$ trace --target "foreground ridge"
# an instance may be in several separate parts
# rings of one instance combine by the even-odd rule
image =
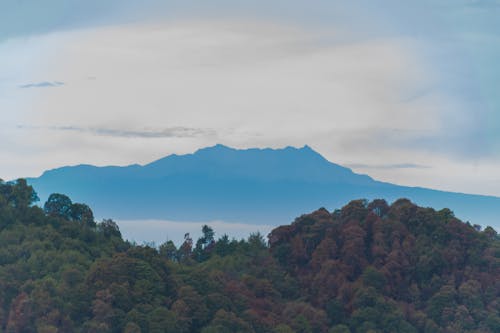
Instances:
[[[23,179],[13,183],[0,182],[0,331],[15,332],[338,332],[500,332],[499,298],[500,294],[500,240],[494,229],[488,227],[483,230],[460,221],[447,209],[437,211],[417,206],[403,198],[389,205],[383,200],[356,200],[333,212],[322,209],[299,217],[290,225],[278,227],[270,233],[268,242],[259,234],[252,234],[245,240],[230,240],[226,235],[216,239],[214,230],[208,226],[203,227],[203,236],[195,241],[186,233],[185,242],[178,248],[170,241],[157,247],[135,245],[124,241],[116,224],[111,219],[95,223],[92,211],[87,205],[73,202],[64,194],[52,194],[43,208],[33,205],[38,196]]]

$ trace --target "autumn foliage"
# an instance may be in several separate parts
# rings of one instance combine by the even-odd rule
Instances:
[[[322,209],[298,218],[290,225],[278,227],[266,239],[259,234],[252,234],[245,240],[235,240],[223,235],[216,240],[214,230],[206,225],[200,239],[194,241],[186,233],[185,242],[178,247],[171,242],[156,246],[140,246],[123,241],[117,225],[111,219],[94,224],[92,211],[85,205],[71,202],[69,198],[60,194],[53,195],[43,209],[32,204],[37,198],[34,190],[22,180],[14,183],[0,182],[0,332],[202,332],[266,332],[273,333],[296,332],[360,332],[500,332],[500,240],[494,229],[487,228],[483,230],[457,220],[451,211],[419,207],[404,198],[389,205],[383,200],[357,200],[334,212]]]

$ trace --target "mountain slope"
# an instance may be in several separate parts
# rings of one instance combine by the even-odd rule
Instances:
[[[402,197],[408,198],[420,205],[442,208],[449,207],[461,218],[479,224],[499,226],[494,217],[500,215],[500,198],[446,192],[427,189],[399,186],[374,180],[367,176],[354,173],[349,169],[330,162],[307,146],[299,149],[290,147],[282,149],[255,149],[239,150],[220,145],[216,145],[187,155],[171,155],[144,166],[134,165],[123,167],[97,167],[86,165],[61,168],[45,172],[41,177],[28,180],[38,191],[42,201],[54,192],[65,193],[77,201],[90,203],[99,217],[111,217],[121,219],[163,219],[191,221],[224,220],[233,222],[277,224],[285,223],[304,211],[310,211],[321,206],[333,209],[354,198],[384,198],[389,201]]]

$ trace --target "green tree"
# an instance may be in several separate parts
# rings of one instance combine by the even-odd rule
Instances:
[[[159,254],[163,257],[168,259],[172,261],[177,261],[178,259],[178,251],[173,241],[170,240],[160,245],[159,250]]]
[[[236,316],[233,312],[228,312],[224,310],[219,310],[210,324],[201,331],[203,333],[252,333],[254,332],[251,326],[246,322],[240,318]]]
[[[136,323],[132,322],[128,322],[125,326],[123,332],[124,333],[142,333],[141,329]]]
[[[363,282],[366,286],[373,287],[379,291],[381,291],[387,282],[385,276],[380,272],[372,266],[368,266],[364,271],[362,275]]]
[[[328,332],[329,333],[351,333],[351,331],[348,326],[341,324],[340,324],[331,328]]]
[[[184,236],[184,241],[182,245],[181,245],[179,249],[178,254],[179,261],[184,261],[188,260],[191,256],[193,248],[193,241],[188,232]]]
[[[215,242],[214,237],[215,234],[212,228],[205,224],[202,228],[202,236],[197,240],[196,245],[194,251],[194,256],[198,262],[207,260],[213,247]]]
[[[99,231],[102,232],[105,237],[121,237],[121,233],[117,224],[111,219],[105,219],[97,225]]]
[[[61,217],[67,219],[71,218],[71,212],[72,202],[70,198],[66,195],[57,193],[52,193],[44,205],[44,210],[47,215],[57,217]]]
[[[71,220],[81,223],[82,225],[91,226],[95,226],[94,217],[93,213],[89,206],[85,204],[75,203],[70,206],[69,213]]]

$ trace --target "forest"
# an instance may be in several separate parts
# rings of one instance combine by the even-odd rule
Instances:
[[[59,332],[125,332],[277,333],[306,332],[335,333],[500,332],[500,239],[495,229],[462,222],[448,209],[437,210],[417,206],[407,199],[400,199],[389,205],[385,200],[354,200],[342,208],[331,212],[323,208],[299,217],[289,225],[278,227],[267,236],[252,234],[245,240],[230,239],[226,234],[216,238],[216,230],[204,225],[201,238],[195,240],[186,234],[184,243],[178,247],[170,241],[158,246],[132,244],[122,239],[119,228],[113,220],[107,219],[97,223],[90,207],[82,203],[74,203],[65,194],[52,194],[44,205],[37,205],[38,198],[34,189],[21,179],[15,182],[0,182],[0,332],[46,333]]]

